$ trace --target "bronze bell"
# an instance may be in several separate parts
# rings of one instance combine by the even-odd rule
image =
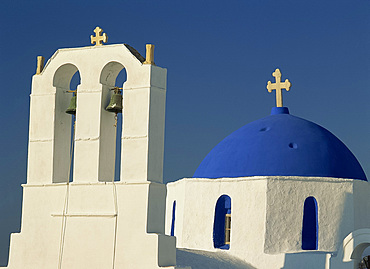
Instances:
[[[112,96],[109,104],[106,108],[106,109],[108,112],[117,113],[122,113],[123,106],[122,105],[122,100],[121,89],[117,87],[115,87],[114,89],[113,87],[114,92]]]
[[[75,115],[76,113],[76,103],[77,97],[74,93],[74,96],[72,96],[69,107],[67,109],[65,112],[68,114]]]

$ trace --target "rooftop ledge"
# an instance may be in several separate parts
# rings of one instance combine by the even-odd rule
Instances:
[[[250,181],[267,180],[294,181],[300,181],[323,182],[341,183],[346,182],[358,182],[356,181],[363,182],[360,180],[346,178],[342,178],[320,177],[314,177],[292,176],[253,176],[251,177],[242,177],[234,178],[236,177],[228,178],[183,178],[173,182],[169,182],[168,184],[174,184],[181,181],[202,182],[235,182]],[[369,182],[365,181],[363,181],[367,183]]]

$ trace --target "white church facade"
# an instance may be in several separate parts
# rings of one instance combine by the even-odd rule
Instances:
[[[268,91],[277,91],[277,104],[269,116],[245,125],[224,139],[205,157],[192,178],[185,178],[163,185],[163,165],[166,88],[166,69],[154,65],[154,46],[147,45],[146,59],[127,44],[101,45],[107,38],[97,26],[93,40],[95,46],[58,50],[43,67],[43,59],[39,57],[38,68],[32,80],[30,115],[27,183],[23,185],[23,199],[21,232],[11,235],[8,267],[2,268],[17,269],[45,269],[120,268],[139,269],[164,268],[291,269],[295,268],[340,269],[359,268],[364,250],[370,246],[370,185],[363,170],[353,154],[341,141],[328,131],[315,123],[293,116],[282,103],[281,89],[289,90],[290,81],[281,82],[281,72],[277,69],[273,74],[277,82],[268,83]],[[120,109],[105,110],[113,94],[121,94],[123,102],[122,115],[122,137],[117,137],[116,116]],[[127,79],[122,88],[116,91],[116,78],[122,69],[126,69]],[[69,87],[71,79],[78,70],[82,81],[73,94]],[[116,153],[121,155],[120,181],[114,181]],[[74,110],[70,113],[65,112],[74,94],[76,102]],[[121,152],[115,152],[116,139],[121,139]],[[73,160],[73,181],[68,180]]]

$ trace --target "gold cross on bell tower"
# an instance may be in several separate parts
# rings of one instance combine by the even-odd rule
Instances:
[[[268,81],[267,88],[268,92],[270,92],[270,93],[274,90],[276,90],[276,106],[279,107],[283,107],[282,96],[282,89],[286,88],[286,91],[289,91],[291,86],[290,80],[286,79],[285,82],[281,82],[281,73],[279,69],[276,69],[275,72],[272,73],[272,76],[275,77],[276,81],[276,83],[271,83],[271,81]]]
[[[107,37],[106,33],[103,33],[103,35],[99,35],[104,31],[99,27],[98,26],[94,29],[95,35],[96,36],[91,35],[91,44],[97,43],[94,45],[97,46],[101,46],[103,41],[105,43],[106,43],[108,39],[108,35]]]

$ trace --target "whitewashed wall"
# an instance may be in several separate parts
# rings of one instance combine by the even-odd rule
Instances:
[[[176,261],[176,238],[164,235],[166,187],[162,183],[166,80],[166,69],[151,65],[142,64],[124,45],[110,45],[106,46],[58,50],[47,63],[42,73],[33,77],[30,114],[30,130],[27,184],[24,185],[21,232],[11,236],[10,255],[8,269],[90,268],[127,268],[131,269],[174,268]],[[109,101],[110,88],[114,86],[116,77],[122,68],[126,68],[127,80],[124,84],[123,97],[124,101],[122,135],[121,166],[121,177],[119,182],[112,182],[114,171],[115,141],[114,114],[106,112],[105,108]],[[73,74],[80,71],[81,83],[77,89],[76,134],[75,140],[73,182],[68,183],[71,131],[71,116],[65,113],[72,95],[66,92]]]
[[[355,216],[355,212],[367,210],[370,206],[368,198],[370,191],[368,182],[349,179],[294,177],[250,177],[244,178],[205,179],[187,178],[167,184],[168,192],[167,197],[166,234],[170,234],[172,215],[172,204],[176,199],[176,211],[175,234],[177,238],[177,247],[213,251],[222,251],[241,258],[257,268],[295,268],[299,265],[303,268],[335,268],[330,266],[339,251],[344,238],[358,227],[370,227],[368,217]],[[218,198],[225,193],[231,197],[232,226],[230,250],[214,249],[213,244],[213,226],[215,207]],[[319,235],[318,250],[311,251],[301,250],[302,225],[304,200],[311,195],[317,200],[318,206]],[[347,268],[352,268],[353,263],[346,261]]]

